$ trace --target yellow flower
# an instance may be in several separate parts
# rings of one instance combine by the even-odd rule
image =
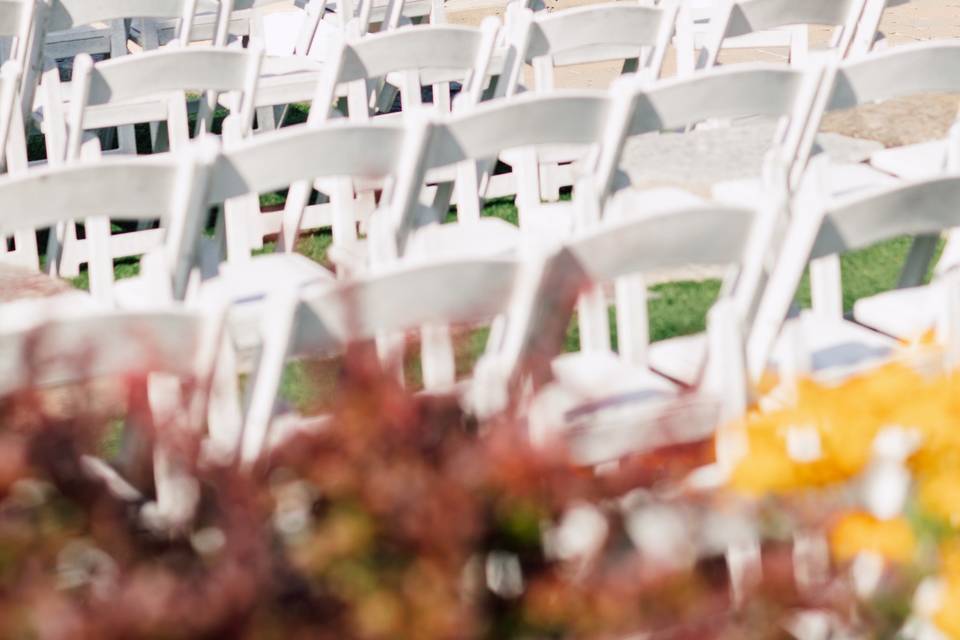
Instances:
[[[940,610],[934,615],[934,622],[944,634],[951,638],[960,638],[960,543],[954,542],[941,551],[942,577],[944,585],[944,589],[942,594]]]
[[[931,472],[920,475],[918,495],[921,507],[926,511],[955,526],[960,525],[960,469],[955,467]]]
[[[888,520],[880,520],[865,512],[853,512],[844,516],[835,524],[830,533],[830,544],[833,556],[838,562],[849,562],[861,552],[873,552],[892,562],[899,563],[908,562],[913,558],[916,546],[916,538],[908,521],[901,517]]]

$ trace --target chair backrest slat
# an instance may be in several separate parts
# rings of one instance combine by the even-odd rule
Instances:
[[[850,108],[875,101],[927,92],[960,92],[960,75],[956,71],[960,66],[960,43],[939,40],[900,47],[843,62],[837,71],[827,109],[834,110]]]
[[[44,314],[42,308],[16,303],[19,311],[5,315],[8,320],[0,324],[0,393],[6,393],[27,385],[43,387],[78,383],[103,376],[158,372],[187,377],[199,374],[195,357],[200,351],[205,329],[205,318],[195,312],[173,309],[144,312],[88,311],[73,313],[63,307],[52,314]]]
[[[726,37],[734,37],[757,31],[770,29],[783,26],[803,24],[830,26],[843,25],[849,17],[851,6],[862,5],[862,0],[804,0],[800,2],[793,0],[738,0],[732,7],[730,19],[726,31]]]
[[[491,258],[431,263],[399,267],[394,271],[351,282],[334,288],[322,287],[318,294],[304,293],[290,352],[294,354],[342,348],[348,341],[373,339],[377,334],[417,330],[424,325],[474,323],[491,319],[508,309],[517,274],[517,262],[511,259],[495,259]]]
[[[208,194],[209,204],[218,204],[228,199],[249,193],[262,193],[286,187],[298,181],[329,177],[384,178],[394,173],[406,131],[399,125],[363,124],[336,122],[322,127],[299,125],[247,139],[227,149],[218,159],[212,174]]]
[[[605,92],[575,91],[559,91],[545,96],[520,96],[507,101],[479,105],[467,113],[454,115],[434,126],[426,162],[428,168],[445,166],[466,160],[493,157],[504,151],[522,147],[553,145],[585,145],[598,143],[606,122],[609,100]]]
[[[160,50],[104,61],[94,65],[87,104],[91,106],[136,99],[168,91],[179,90],[242,91],[250,86],[251,74],[256,74],[259,66],[259,51],[210,47],[192,47],[183,49]]]
[[[608,282],[624,276],[696,265],[726,265],[739,263],[742,259],[745,245],[756,216],[754,210],[715,205],[705,206],[634,219],[627,217],[611,221],[604,221],[599,228],[580,234],[569,241],[566,246],[577,258],[591,278],[598,283]],[[624,202],[618,202],[619,207],[630,206]]]
[[[339,82],[348,82],[366,78],[378,78],[395,71],[437,69],[470,70],[476,62],[476,50],[481,45],[482,31],[468,27],[430,25],[425,27],[412,26],[397,29],[381,34],[374,34],[363,38],[345,48]]]
[[[796,105],[797,98],[807,80],[806,73],[796,69],[767,65],[741,65],[717,70],[678,80],[669,80],[652,86],[638,94],[628,135],[637,135],[648,132],[685,127],[709,119],[731,119],[755,116],[779,117],[791,115]]]
[[[859,197],[831,204],[825,214],[810,257],[812,259],[867,247],[878,242],[904,235],[914,235],[934,234],[960,225],[960,209],[956,206],[960,199],[960,177],[950,176],[924,181],[890,189],[863,197]]]
[[[184,9],[191,0],[55,0],[52,4],[47,23],[47,31],[60,31],[99,22],[108,22],[114,20],[128,18],[145,18],[164,19],[184,17]]]
[[[654,46],[658,43],[665,21],[675,19],[675,12],[653,7],[645,7],[630,3],[608,3],[575,8],[548,14],[538,15],[532,24],[530,38],[526,54],[528,62],[537,57],[550,55],[556,64],[564,64],[565,55],[580,50],[587,50],[602,42],[604,47],[621,46],[623,55],[610,57],[638,57],[640,47]]]
[[[148,158],[126,159],[106,158],[100,161],[59,168],[46,168],[0,180],[0,236],[25,228],[43,229],[61,222],[95,216],[108,216],[116,219],[149,220],[161,217],[169,207],[180,169],[176,161],[168,158]]]

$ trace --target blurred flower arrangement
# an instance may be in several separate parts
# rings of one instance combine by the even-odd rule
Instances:
[[[249,470],[197,462],[201,448],[187,438],[171,442],[202,485],[196,520],[184,531],[155,531],[144,525],[141,506],[151,498],[149,443],[164,436],[143,418],[143,378],[124,381],[126,435],[117,452],[115,408],[95,405],[90,389],[21,392],[0,402],[0,638],[356,638],[360,639],[577,638],[628,639],[893,637],[903,633],[960,634],[960,555],[954,527],[960,523],[956,384],[952,378],[929,379],[895,366],[834,388],[801,385],[795,407],[755,415],[735,427],[746,445],[727,486],[690,482],[689,478],[715,462],[715,443],[709,440],[635,455],[602,472],[575,467],[562,449],[533,449],[518,423],[504,418],[480,426],[462,413],[455,398],[409,393],[360,349],[346,356],[324,428],[300,435]],[[144,494],[140,497],[122,496],[89,471],[90,456],[102,455],[112,447],[115,468]]]
[[[960,637],[960,418],[960,378],[955,375],[926,375],[904,364],[894,364],[830,387],[807,381],[798,384],[795,402],[777,411],[758,412],[733,429],[744,439],[744,454],[733,468],[729,483],[738,491],[779,505],[802,501],[819,506],[806,523],[799,517],[793,524],[805,530],[820,530],[826,536],[834,564],[848,569],[851,580],[865,606],[891,607],[906,615],[900,637],[933,638]]]

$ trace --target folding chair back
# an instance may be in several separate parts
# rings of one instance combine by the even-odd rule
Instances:
[[[264,344],[258,364],[250,383],[242,447],[243,460],[252,461],[258,457],[266,443],[285,361],[288,357],[341,352],[349,343],[379,338],[378,343],[409,331],[422,331],[422,360],[425,386],[428,390],[447,389],[454,383],[453,351],[446,332],[448,325],[463,324],[473,326],[491,320],[509,310],[519,266],[511,259],[478,259],[411,264],[358,280],[337,285],[321,285],[298,292],[295,299],[275,302],[271,318],[265,322]],[[388,361],[400,355],[394,351],[386,354]]]
[[[428,171],[458,166],[456,181],[458,217],[461,222],[479,221],[485,173],[492,170],[494,159],[507,150],[521,150],[522,156],[513,168],[517,183],[517,203],[520,210],[520,225],[524,227],[524,211],[541,202],[536,149],[552,146],[573,146],[595,150],[602,144],[611,104],[605,92],[574,91],[558,91],[543,95],[522,95],[509,100],[483,103],[464,113],[455,113],[425,125],[419,166],[414,162],[403,165],[396,192],[394,228],[401,252],[408,236],[417,226],[420,190]],[[434,202],[434,212],[446,211],[446,202]]]
[[[368,82],[385,80],[388,75],[400,83],[401,106],[405,111],[422,105],[421,86],[432,86],[434,106],[442,111],[449,111],[451,106],[449,82],[463,81],[462,93],[470,98],[464,102],[472,104],[478,102],[486,85],[488,70],[496,39],[498,20],[489,18],[478,28],[429,25],[404,27],[368,36],[343,44],[325,72],[314,100],[316,115],[311,110],[311,118],[326,118],[328,105],[332,105],[339,94],[337,89],[346,84],[348,108],[351,119],[362,121],[368,119],[372,108],[375,112],[386,113],[392,108],[395,92],[381,91],[379,83],[372,100],[368,90]]]
[[[810,266],[815,312],[842,319],[843,305],[839,265],[835,259],[837,255],[866,247],[882,241],[902,236],[936,236],[946,230],[960,225],[960,212],[955,205],[960,195],[960,177],[950,176],[921,181],[876,192],[827,202],[825,194],[812,191],[818,188],[816,175],[811,175],[810,191],[804,190],[799,201],[806,210],[792,215],[786,234],[784,244],[760,305],[754,329],[748,341],[749,368],[755,379],[761,374],[796,292],[805,269]]]
[[[804,70],[773,65],[751,64],[707,71],[688,78],[666,80],[653,85],[627,77],[614,88],[617,105],[610,118],[610,144],[605,146],[598,164],[598,189],[601,197],[608,195],[613,188],[617,170],[627,139],[641,134],[687,128],[712,119],[729,120],[757,117],[780,119],[780,124],[771,143],[777,151],[780,165],[789,168],[794,166],[816,98],[823,71],[818,67]]]
[[[708,13],[711,17],[706,27],[703,67],[713,67],[717,62],[721,49],[730,46],[751,48],[767,46],[788,46],[790,50],[790,61],[795,64],[805,63],[809,46],[807,29],[809,25],[835,27],[831,47],[845,56],[849,53],[866,0],[816,0],[801,2],[790,0],[719,0]],[[695,36],[691,36],[681,45],[686,49],[690,41],[696,47]],[[688,16],[682,29],[694,29]],[[785,32],[783,27],[795,27]]]
[[[321,127],[297,125],[228,145],[218,160],[212,174],[208,197],[210,205],[225,204],[227,253],[231,261],[249,258],[252,237],[280,233],[282,245],[292,247],[302,226],[333,226],[334,242],[342,242],[344,237],[356,237],[356,219],[352,197],[340,198],[333,192],[328,216],[323,220],[309,220],[310,211],[307,207],[309,187],[298,196],[293,188],[288,194],[284,210],[280,213],[260,213],[258,205],[234,207],[236,198],[250,198],[302,182],[310,186],[315,180],[336,178],[350,182],[355,178],[389,183],[398,170],[406,133],[398,124],[356,124],[342,121],[329,123]]]
[[[36,230],[51,227],[60,227],[74,220],[85,220],[87,238],[83,242],[88,245],[91,292],[97,297],[109,299],[113,280],[113,255],[143,253],[160,243],[151,237],[148,246],[115,248],[114,244],[143,242],[141,235],[129,241],[121,235],[111,237],[109,219],[143,221],[161,219],[162,227],[153,233],[164,236],[166,266],[170,276],[170,287],[165,293],[179,299],[185,295],[190,273],[197,260],[199,241],[205,219],[204,194],[207,168],[212,161],[208,145],[201,144],[188,155],[135,158],[109,158],[63,167],[45,168],[0,180],[0,237],[27,229]],[[54,253],[47,258],[55,262],[59,257],[55,243]]]
[[[533,65],[536,91],[554,89],[553,71],[555,67],[616,60],[624,60],[624,72],[643,71],[654,79],[660,75],[665,53],[673,36],[678,7],[676,2],[665,3],[662,7],[647,7],[625,1],[579,7],[556,12],[537,14],[531,22],[525,57],[527,63]]]
[[[127,29],[123,21],[133,19],[139,21],[146,19],[180,19],[180,39],[188,41],[198,0],[100,0],[93,2],[86,0],[53,0],[46,24],[45,56],[51,59],[71,58],[81,53],[96,54],[108,54],[112,57],[126,54]],[[96,23],[112,23],[110,28],[95,27]]]
[[[583,231],[571,237],[565,244],[592,283],[599,286],[616,281],[617,334],[622,356],[629,361],[643,362],[649,340],[646,322],[636,323],[636,318],[645,318],[647,302],[647,294],[643,276],[703,266],[733,268],[722,296],[730,297],[741,322],[748,324],[750,313],[758,295],[760,282],[756,267],[763,263],[764,238],[769,237],[770,225],[760,225],[757,210],[709,204],[647,216],[636,216],[635,193],[625,191],[614,198],[604,219],[596,228]],[[596,310],[586,301],[581,307],[581,337],[584,348],[609,350],[611,343],[606,305],[600,295]]]
[[[70,310],[52,300],[14,302],[0,325],[0,387],[0,395],[28,386],[38,388],[81,383],[99,377],[144,373],[165,373],[202,382],[196,378],[202,369],[201,362],[212,355],[203,345],[209,319],[196,311],[173,309],[142,312],[95,310]]]
[[[189,137],[187,122],[187,91],[222,93],[234,92],[238,94],[238,108],[233,118],[249,131],[253,118],[253,104],[263,52],[258,49],[231,49],[211,47],[192,47],[179,49],[160,50],[94,64],[87,55],[76,60],[68,126],[70,136],[68,159],[78,158],[83,131],[129,124],[161,122],[166,124],[171,149],[180,149]],[[212,125],[211,114],[205,114],[207,125]]]

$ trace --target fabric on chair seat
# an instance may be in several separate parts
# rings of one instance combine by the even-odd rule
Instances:
[[[201,283],[199,295],[208,304],[223,304],[229,306],[228,323],[233,338],[241,351],[251,349],[259,343],[259,324],[265,303],[271,293],[286,288],[296,288],[320,282],[335,282],[334,275],[324,267],[303,255],[297,254],[274,253],[254,257],[249,261],[236,264],[225,263],[221,268],[221,275]]]
[[[646,368],[633,366],[623,360],[615,352],[591,351],[564,354],[555,358],[551,364],[551,369],[556,381],[584,402],[597,400],[604,397],[628,392],[632,393],[649,392],[651,397],[676,394],[677,389],[676,385]]]
[[[716,400],[692,394],[686,395],[673,383],[645,368],[630,366],[612,352],[580,352],[557,357],[552,364],[555,380],[538,393],[530,412],[533,437],[541,443],[558,437],[568,444],[575,460],[581,464],[596,464],[616,459],[632,453],[666,445],[699,440],[710,436],[716,428],[719,404]]]
[[[947,159],[947,146],[945,140],[937,140],[928,142],[902,146],[878,151],[871,155],[870,160],[871,165],[882,171],[898,177],[910,180],[920,180],[940,174],[944,171]]]
[[[674,380],[691,386],[696,383],[702,367],[706,353],[707,345],[706,333],[699,333],[691,335],[671,338],[653,343],[648,347],[648,361],[651,369]]]
[[[799,317],[788,320],[774,348],[770,361],[770,370],[781,371],[786,364],[797,357],[794,353],[806,354],[810,374],[816,379],[827,381],[839,380],[878,365],[892,356],[898,343],[894,339],[849,321],[826,318],[805,310]]]
[[[938,292],[929,286],[921,286],[890,291],[859,300],[855,303],[853,313],[857,321],[896,338],[907,341],[917,340],[929,331],[935,328],[938,310]]]
[[[520,230],[515,226],[499,218],[485,217],[472,223],[429,224],[415,232],[408,242],[405,259],[442,259],[462,258],[466,256],[493,256],[511,253],[517,249],[520,239]]]

